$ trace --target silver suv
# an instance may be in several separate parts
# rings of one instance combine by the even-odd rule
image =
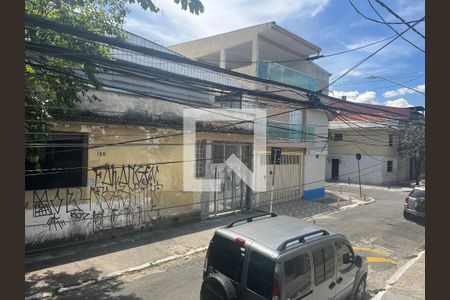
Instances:
[[[425,187],[415,187],[409,194],[405,199],[404,204],[404,210],[403,214],[406,219],[410,219],[413,215],[414,216],[421,218],[425,218],[426,205],[425,198]]]
[[[368,268],[367,259],[355,254],[351,244],[345,236],[328,230],[293,217],[281,216],[272,213],[238,220],[216,231],[210,243],[204,263],[203,278],[200,294],[201,300],[226,299],[270,299],[274,300],[295,299],[313,300],[336,299],[362,299],[365,293]]]

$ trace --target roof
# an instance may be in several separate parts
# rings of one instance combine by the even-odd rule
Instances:
[[[331,114],[330,121],[330,128],[335,129],[339,128],[342,129],[350,126],[345,123],[356,123],[362,127],[372,127],[382,128],[390,126],[397,125],[399,121],[406,121],[411,119],[418,114],[418,111],[424,110],[423,107],[412,107],[402,108],[379,105],[354,103],[349,101],[332,101],[327,105],[337,112]]]
[[[223,33],[207,37],[189,41],[169,46],[167,48],[177,51],[177,48],[190,45],[196,45],[200,41],[210,41],[212,45],[216,41],[220,41],[225,35],[229,41],[230,40],[236,39],[246,35],[253,36],[256,34],[262,35],[269,40],[273,40],[282,45],[287,45],[293,42],[297,44],[297,47],[292,47],[292,49],[301,49],[298,54],[302,56],[305,55],[317,54],[321,51],[320,47],[285,29],[276,24],[276,22],[272,21],[266,23],[238,29],[233,31]]]
[[[326,230],[331,234],[333,233],[328,230],[297,218],[286,216],[278,216],[274,217],[269,217],[255,221],[235,226],[224,230],[230,231],[241,236],[249,238],[271,250],[277,252],[277,248],[284,242],[289,239],[318,230]]]

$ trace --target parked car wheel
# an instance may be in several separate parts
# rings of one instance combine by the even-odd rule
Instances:
[[[403,213],[404,218],[406,219],[410,219],[410,217],[409,212],[408,214],[405,210]]]
[[[209,276],[205,278],[202,284],[200,294],[200,299],[203,300],[233,300],[237,299],[236,291],[230,279],[220,273],[216,273]]]
[[[366,290],[366,276],[362,277],[358,284],[357,289],[356,287],[355,293],[353,297],[353,300],[362,300],[365,294]]]

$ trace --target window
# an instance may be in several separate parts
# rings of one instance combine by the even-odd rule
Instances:
[[[233,93],[224,95],[216,96],[214,101],[218,104],[217,105],[223,108],[242,108],[242,94],[238,93]]]
[[[315,251],[313,254],[314,263],[315,277],[315,283],[316,285],[324,281],[325,277],[324,268],[324,260],[321,248],[320,250]]]
[[[224,161],[224,143],[222,142],[213,142],[212,147],[213,157],[213,163],[223,163]]]
[[[331,245],[318,250],[314,251],[313,256],[314,260],[315,278],[315,284],[317,285],[333,277],[334,275],[334,253]]]
[[[425,196],[425,192],[424,190],[414,189],[412,189],[414,190],[409,193],[409,196],[416,198],[424,198]]]
[[[245,252],[244,248],[240,248],[237,244],[232,241],[216,235],[213,239],[212,247],[209,259],[209,263],[212,268],[220,272],[226,276],[239,283],[241,280],[242,271]]]
[[[341,133],[336,133],[335,135],[334,133],[334,137],[333,140],[336,141],[343,141],[343,134]]]
[[[286,298],[294,298],[300,296],[306,292],[310,290],[311,284],[311,275],[310,258],[308,254],[304,254],[293,258],[289,260],[284,263],[285,276],[286,288]]]
[[[392,172],[393,170],[393,161],[387,161],[387,172]]]
[[[262,255],[257,252],[252,252],[250,256],[249,266],[248,267],[247,280],[246,284],[247,288],[258,294],[266,299],[272,299],[272,292],[274,276],[275,268],[275,262]]]
[[[389,136],[389,146],[393,146],[393,136],[391,133]]]
[[[196,141],[196,158],[195,171],[195,175],[198,179],[198,177],[203,177],[205,176],[206,156],[206,140]]]
[[[37,154],[39,161],[39,169],[35,163],[25,159],[25,164],[26,174],[40,174],[33,176],[25,176],[25,190],[49,189],[76,187],[87,186],[87,173],[88,141],[88,134],[71,132],[52,132],[42,148],[37,148]],[[55,172],[55,169],[61,169],[66,170],[63,172]],[[43,141],[33,141],[41,143]]]
[[[348,270],[352,265],[352,263],[344,263],[343,260],[344,255],[347,254],[351,260],[354,256],[353,252],[350,246],[343,242],[336,242],[337,263],[338,269],[341,272]]]

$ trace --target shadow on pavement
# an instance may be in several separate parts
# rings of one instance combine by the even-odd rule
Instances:
[[[125,234],[118,236],[111,235],[108,240],[94,241],[87,241],[54,249],[50,249],[32,254],[26,254],[25,259],[25,272],[27,273],[59,265],[73,262],[128,249],[154,243],[168,239],[206,230],[225,225],[235,220],[259,214],[262,212],[248,211],[240,213],[186,224],[157,230],[146,229],[130,231]]]
[[[75,274],[59,273],[56,274],[50,271],[47,272],[42,276],[33,275],[28,277],[25,281],[25,295],[29,296],[39,292],[54,292],[64,286],[76,284],[95,278],[99,277],[99,271],[93,268]],[[128,295],[122,295],[118,296],[113,294],[118,292],[122,289],[121,285],[124,283],[118,279],[120,278],[113,278],[101,283],[94,283],[91,288],[85,287],[72,291],[60,294],[56,297],[59,299],[63,298],[68,299],[108,299],[123,300],[127,299],[134,300],[142,299],[137,297],[132,293]]]

